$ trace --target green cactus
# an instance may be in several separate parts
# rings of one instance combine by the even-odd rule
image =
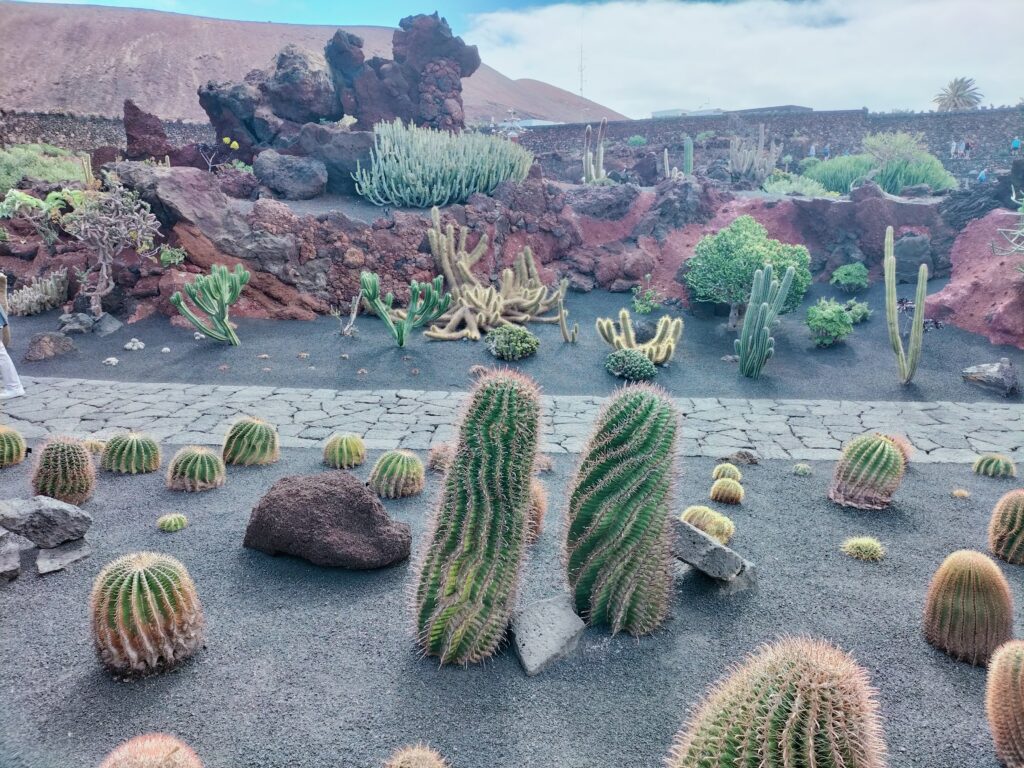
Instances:
[[[886,300],[886,316],[891,346],[896,355],[901,384],[909,384],[914,376],[920,360],[923,341],[925,302],[927,292],[928,266],[922,263],[919,268],[913,316],[908,344],[909,351],[905,352],[899,322],[896,288],[896,262],[894,250],[894,232],[892,226],[888,226],[885,233],[883,265],[884,269]]]
[[[813,471],[810,465],[805,463],[799,463],[794,465],[793,470],[793,474],[799,477],[807,477],[812,475]]]
[[[738,468],[733,464],[729,462],[724,462],[715,466],[712,473],[712,480],[717,480],[722,478],[726,478],[734,480],[738,482],[742,481],[742,474]]]
[[[737,480],[727,477],[723,477],[714,481],[710,490],[709,495],[710,500],[721,503],[736,505],[741,504],[745,496],[745,492],[742,486]]]
[[[152,733],[135,737],[123,743],[106,756],[99,768],[203,768],[202,763],[194,751],[184,743],[171,735],[159,733]]]
[[[203,612],[194,584],[184,565],[172,557],[152,552],[127,554],[105,566],[95,580],[91,596],[92,631],[98,655],[108,669],[118,674],[137,675],[161,671],[177,664],[194,654],[202,646]]]
[[[1001,764],[1013,768],[1024,766],[1024,640],[1010,640],[999,647],[991,657],[988,667],[986,693],[986,713],[997,756]]]
[[[734,343],[735,352],[739,357],[740,373],[746,377],[756,379],[760,377],[763,367],[774,354],[775,341],[771,334],[777,316],[784,308],[795,273],[793,266],[788,267],[781,282],[773,278],[773,266],[769,264],[755,272],[750,296],[740,336]]]
[[[423,559],[415,595],[415,618],[420,647],[426,655],[439,657],[442,663],[474,663],[490,657],[502,642],[514,607],[519,573],[526,546],[531,479],[538,438],[540,408],[538,387],[527,377],[511,371],[493,371],[479,379],[469,397],[459,431],[458,446],[446,475],[443,494],[435,513],[431,539]]]
[[[597,318],[595,326],[602,339],[616,350],[635,349],[646,355],[652,363],[663,365],[672,360],[683,331],[683,322],[681,318],[672,318],[666,315],[659,319],[652,339],[641,344],[637,343],[630,315],[627,309],[620,309],[618,327],[612,318]]]
[[[383,321],[399,347],[404,347],[411,331],[415,328],[431,323],[446,312],[451,302],[451,295],[443,290],[443,276],[438,275],[429,283],[423,283],[413,280],[409,287],[410,299],[407,307],[401,311],[393,309],[394,294],[389,292],[382,298],[380,292],[380,278],[375,272],[363,271],[360,277],[360,290],[366,305]]]
[[[225,265],[213,264],[210,269],[210,276],[197,275],[191,283],[186,283],[183,287],[190,300],[209,317],[208,324],[201,319],[186,305],[180,292],[175,292],[170,298],[171,304],[206,337],[235,346],[239,345],[240,341],[230,322],[229,316],[230,308],[238,299],[244,286],[249,282],[251,275],[241,264],[236,264],[233,271],[229,271]]]
[[[682,170],[684,174],[689,175],[693,173],[693,147],[694,149],[693,139],[688,135],[686,135],[683,140],[683,147],[684,151],[683,166]]]
[[[903,478],[905,470],[905,460],[901,451],[889,437],[879,434],[865,434],[853,439],[844,446],[841,457],[835,468],[829,498],[843,506],[865,509],[882,509],[888,507]]]
[[[157,521],[157,527],[159,531],[170,533],[177,532],[187,527],[188,523],[187,517],[183,514],[179,513],[169,513],[159,517]]]
[[[606,184],[612,182],[608,178],[604,166],[604,146],[607,130],[607,119],[603,117],[595,136],[591,125],[587,124],[584,135],[583,162],[583,184]]]
[[[607,405],[586,448],[570,492],[566,546],[567,577],[577,611],[588,623],[609,625],[613,634],[623,630],[637,636],[655,631],[667,614],[672,575],[669,510],[678,419],[674,406],[664,391],[647,384],[625,386]]]
[[[146,435],[135,433],[125,433],[111,438],[105,443],[100,462],[101,468],[108,471],[126,474],[149,473],[157,470],[161,462],[161,454],[159,446],[154,439]]]
[[[1024,489],[1016,489],[1002,496],[996,504],[991,516],[988,534],[990,551],[997,557],[1010,563],[1019,565],[1024,564]]]
[[[1016,478],[1016,470],[1015,463],[1007,456],[1000,454],[988,453],[978,457],[973,464],[972,468],[975,474],[995,478]]]
[[[348,469],[364,464],[366,457],[366,450],[362,438],[354,434],[345,434],[335,433],[326,441],[323,452],[323,463],[335,469]]]
[[[278,433],[273,425],[261,419],[253,417],[244,417],[233,424],[227,432],[222,452],[222,457],[225,464],[245,466],[272,464],[278,460],[280,455]]]
[[[36,495],[43,495],[76,505],[81,504],[92,496],[95,484],[95,471],[92,459],[82,441],[68,437],[54,437],[42,447],[34,472],[32,480],[33,490]]]
[[[187,446],[180,449],[171,460],[168,466],[166,478],[166,487],[171,490],[193,492],[209,490],[223,486],[226,479],[225,465],[220,456],[206,447],[196,446]]]
[[[695,505],[684,510],[680,519],[699,529],[724,545],[728,544],[735,532],[735,525],[731,519],[707,506]]]
[[[425,471],[423,463],[415,453],[405,450],[393,450],[382,454],[373,467],[367,485],[382,498],[393,499],[415,495],[422,492],[425,482]]]
[[[872,537],[864,536],[860,537],[852,537],[847,539],[841,544],[840,549],[843,553],[853,558],[870,562],[876,562],[882,560],[885,555],[885,548],[878,540]]]
[[[23,437],[15,430],[6,426],[0,425],[0,469],[16,465],[23,461],[27,452],[27,446]]]

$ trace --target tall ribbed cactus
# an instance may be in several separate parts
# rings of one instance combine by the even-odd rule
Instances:
[[[203,628],[203,612],[194,584],[184,565],[172,557],[154,552],[139,552],[123,556],[105,566],[95,580],[91,596],[92,629],[97,652],[104,665],[113,672],[125,674],[144,674],[159,671],[173,666],[194,654],[202,646]]]
[[[688,175],[693,173],[693,147],[694,149],[693,139],[688,135],[686,135],[683,140],[684,155],[683,162],[683,173]]]
[[[773,278],[773,266],[769,264],[755,272],[752,288],[740,336],[734,343],[736,353],[739,357],[740,372],[745,377],[758,379],[766,362],[774,355],[775,339],[770,335],[777,316],[784,306],[796,271],[792,266],[788,267],[781,282]]]
[[[607,129],[607,119],[603,118],[595,135],[591,125],[586,126],[584,136],[583,161],[583,183],[588,184],[597,184],[606,183],[608,179],[604,166],[604,145]]]
[[[889,437],[879,434],[866,434],[853,439],[845,445],[840,459],[835,469],[828,497],[840,505],[864,509],[882,509],[888,507],[904,476],[905,462],[902,453]]]
[[[988,533],[990,550],[996,557],[1014,564],[1024,564],[1024,490],[1018,489],[1009,492],[1000,498],[992,512]]]
[[[222,451],[222,458],[226,464],[246,466],[271,464],[277,461],[280,455],[278,434],[276,428],[270,423],[256,417],[244,417],[232,424],[226,435]]]
[[[244,286],[249,282],[251,275],[241,264],[236,264],[233,271],[229,271],[225,265],[213,264],[210,269],[210,276],[197,275],[191,283],[186,283],[183,287],[190,300],[209,317],[209,325],[201,319],[185,304],[181,292],[175,292],[170,298],[171,304],[206,337],[235,346],[241,344],[230,322],[229,317],[230,308],[238,299]]]
[[[157,470],[161,462],[160,447],[154,439],[146,435],[135,433],[125,433],[111,438],[105,443],[100,462],[101,468],[108,471],[126,474],[149,473]]]
[[[168,734],[153,733],[138,736],[120,745],[107,755],[99,768],[203,768],[202,762],[191,748],[178,739]]]
[[[925,302],[927,290],[928,268],[924,263],[919,266],[913,318],[908,343],[908,351],[905,352],[900,328],[896,290],[896,262],[894,250],[894,229],[890,225],[886,230],[884,246],[884,269],[886,300],[886,316],[891,346],[896,355],[900,380],[902,384],[909,384],[915,373],[920,360],[923,341]]]
[[[42,447],[33,475],[32,482],[34,494],[48,496],[70,504],[81,504],[93,495],[95,484],[95,469],[90,454],[81,440],[68,437],[54,437]]]
[[[970,550],[959,550],[948,556],[933,576],[926,599],[924,618],[924,633],[928,642],[956,659],[975,665],[984,665],[997,647],[1011,638],[1013,630],[1013,602],[1009,586],[999,567],[989,558],[982,553]]]
[[[871,685],[867,672],[849,655],[824,640],[790,638],[762,648],[715,685],[679,735],[666,764],[670,768],[883,768],[887,765],[885,744],[875,689]]]
[[[443,290],[444,276],[438,275],[429,283],[421,283],[415,280],[411,281],[409,288],[410,298],[407,307],[401,311],[393,309],[394,294],[389,292],[381,298],[380,289],[380,279],[377,274],[369,271],[362,271],[360,278],[361,293],[367,306],[383,321],[399,347],[404,347],[411,331],[415,328],[433,322],[447,311],[451,301],[451,295]]]
[[[443,663],[473,663],[490,657],[503,640],[514,604],[522,558],[525,551],[531,478],[539,431],[540,396],[532,379],[510,371],[495,371],[480,378],[471,393],[460,428],[458,446],[445,478],[444,492],[434,517],[432,535],[421,565],[415,599],[416,623],[421,648],[428,655],[439,657]]]
[[[991,657],[988,668],[986,694],[986,713],[997,756],[1002,764],[1010,768],[1021,768],[1024,764],[1024,641],[1012,640],[1000,646]]]
[[[621,630],[639,636],[655,630],[667,614],[672,572],[669,513],[678,416],[667,393],[649,384],[625,386],[606,406],[587,445],[570,493],[566,543],[568,580],[577,612],[591,624],[607,624],[615,634]]]
[[[27,452],[27,446],[23,437],[15,430],[6,426],[0,425],[0,469],[15,465],[23,461]]]

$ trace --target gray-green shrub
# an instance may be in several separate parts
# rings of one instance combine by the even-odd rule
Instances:
[[[820,347],[829,347],[841,341],[853,331],[853,321],[843,306],[833,299],[820,299],[817,303],[808,308],[806,322],[816,345]]]

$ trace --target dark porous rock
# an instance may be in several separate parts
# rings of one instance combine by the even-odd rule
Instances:
[[[260,187],[259,181],[252,172],[248,172],[228,165],[217,167],[215,173],[219,188],[229,197],[237,199],[250,200],[254,199]]]
[[[656,323],[647,317],[634,315],[632,320],[635,338],[638,343],[643,344],[653,339],[656,334]]]
[[[339,119],[342,115],[341,106],[335,88],[331,71],[323,52],[307,50],[293,44],[288,44],[277,54],[274,71],[266,80],[264,90],[274,114],[282,118],[299,124],[322,119]]]
[[[998,362],[975,365],[962,370],[962,376],[964,380],[995,391],[1005,397],[1019,392],[1019,382],[1016,367],[1008,358],[1001,358]]]
[[[324,163],[314,158],[284,155],[272,150],[266,150],[258,155],[254,162],[254,172],[258,180],[286,200],[301,200],[315,198],[325,191],[328,179],[328,172]]]
[[[38,573],[41,575],[61,570],[73,563],[88,557],[92,554],[92,549],[87,540],[83,538],[67,542],[57,547],[48,549],[40,549],[36,561]]]
[[[708,222],[714,215],[716,210],[728,196],[720,194],[712,185],[702,183],[698,177],[690,175],[663,181],[657,186],[655,201],[637,225],[632,234],[633,238],[648,235],[654,236],[658,241],[664,241],[670,234],[691,224]]]
[[[369,131],[351,131],[336,123],[332,124],[306,123],[300,130],[297,136],[286,151],[290,154],[301,154],[318,160],[326,166],[328,176],[327,191],[336,194],[355,195],[355,188],[352,174],[356,172],[358,166],[367,167],[370,160],[370,151],[374,144],[373,132]]]
[[[718,459],[721,462],[727,462],[735,464],[750,465],[758,465],[760,461],[759,457],[753,452],[745,450],[740,450]]]
[[[608,220],[620,219],[628,213],[639,194],[639,188],[631,184],[592,184],[575,186],[566,191],[565,201],[577,213],[597,219]]]
[[[351,472],[333,471],[314,475],[287,476],[276,481],[254,508],[245,535],[244,546],[273,555],[288,554],[305,559],[317,565],[359,569],[381,568],[401,561],[410,555],[411,533],[408,524],[391,520],[378,497]]]
[[[43,332],[35,334],[31,337],[23,359],[28,362],[35,362],[47,360],[76,350],[76,347],[70,338],[60,332]]]
[[[73,312],[75,313],[64,314],[59,318],[60,326],[60,333],[67,334],[83,334],[92,332],[95,321],[93,317],[85,312]]]
[[[161,160],[173,151],[161,120],[155,115],[142,110],[129,98],[123,105],[123,122],[126,136],[127,148],[125,154],[126,158],[132,160],[154,159]]]
[[[872,181],[865,181],[851,190],[849,194],[850,200],[855,203],[876,199],[883,200],[888,197],[887,193],[877,184]]]
[[[69,541],[82,538],[91,526],[93,519],[89,514],[78,507],[46,496],[39,495],[29,499],[8,499],[0,501],[0,527],[24,537],[42,548],[52,548]]]
[[[89,151],[92,173],[99,178],[103,165],[115,162],[119,160],[123,153],[120,148],[112,145],[104,145],[95,148]]]
[[[635,162],[630,170],[637,182],[642,186],[655,186],[665,178],[660,159],[655,152],[649,151],[645,153]]]
[[[723,182],[731,182],[731,174],[729,167],[728,160],[722,158],[718,158],[709,165],[705,172],[706,177],[713,180]]]
[[[928,184],[922,183],[920,184],[910,185],[902,188],[899,193],[899,197],[912,198],[919,198],[928,197],[932,195],[931,187]]]
[[[916,283],[920,264],[925,264],[929,271],[929,276],[933,276],[934,264],[932,259],[930,238],[926,236],[917,234],[905,234],[894,241],[894,252],[896,260],[896,274],[897,282],[904,283]]]

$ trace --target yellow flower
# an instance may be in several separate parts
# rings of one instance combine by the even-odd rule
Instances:
[[[224,144],[228,145],[229,143],[230,145],[231,141],[230,137],[229,137],[224,136],[222,140]]]
[[[238,150],[240,146],[238,142],[233,140],[230,144],[230,149],[233,150]]]

